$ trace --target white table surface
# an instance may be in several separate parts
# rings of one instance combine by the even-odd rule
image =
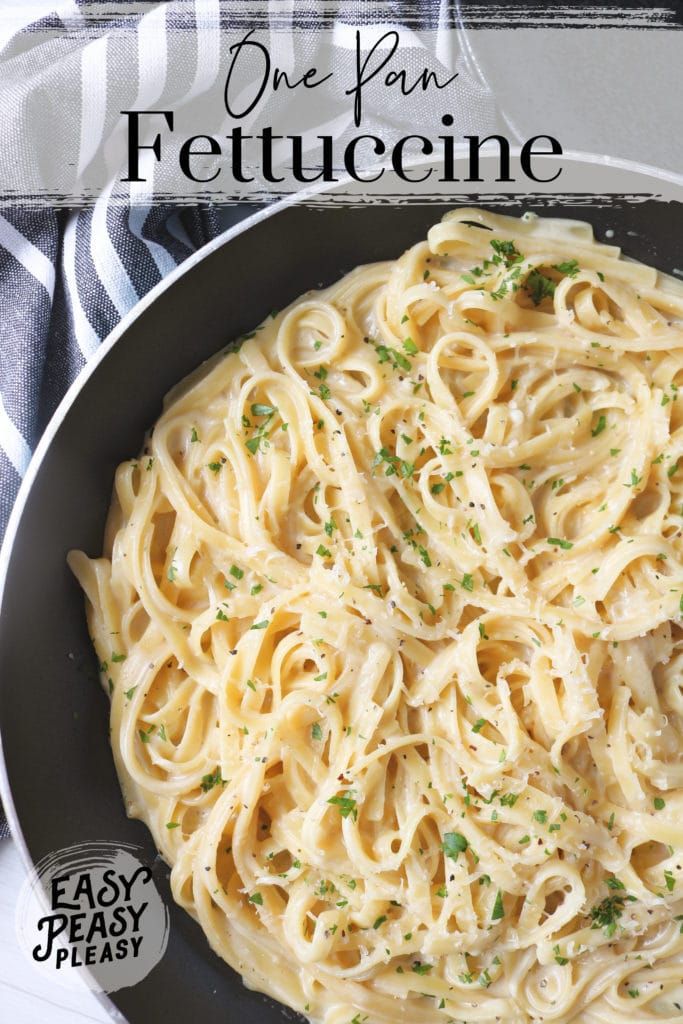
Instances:
[[[72,990],[46,979],[28,959],[18,946],[15,930],[15,912],[19,891],[27,875],[16,845],[10,840],[2,840],[0,844],[0,1021],[7,1024],[99,1024],[112,1024],[110,1017],[94,995],[85,989],[81,992]]]

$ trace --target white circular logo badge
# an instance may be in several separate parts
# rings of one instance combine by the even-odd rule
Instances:
[[[168,940],[169,918],[167,909],[154,883],[151,868],[136,856],[137,848],[103,841],[76,845],[50,854],[36,864],[20,893],[16,913],[16,929],[20,948],[36,967],[67,987],[82,988],[84,983],[93,991],[110,992],[135,985],[147,975],[163,956]]]

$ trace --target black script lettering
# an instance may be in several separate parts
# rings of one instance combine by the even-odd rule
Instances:
[[[145,902],[140,907],[137,912],[133,906],[128,906],[127,909],[133,921],[133,932],[139,931],[139,922],[149,903]]]
[[[360,126],[362,118],[362,92],[364,87],[381,73],[394,56],[399,44],[399,33],[395,30],[389,30],[380,37],[369,50],[364,60],[362,58],[361,31],[356,30],[356,77],[355,84],[345,91],[345,95],[354,95],[354,120],[356,127]],[[459,76],[457,72],[445,81],[440,83],[435,72],[424,68],[410,85],[408,81],[407,72],[403,69],[396,71],[392,69],[388,70],[383,80],[385,86],[390,87],[399,84],[403,96],[408,96],[420,85],[424,92],[432,85],[441,90],[445,88]],[[385,42],[389,43],[388,51],[373,68],[373,61],[376,54]]]
[[[61,897],[65,895],[66,890],[62,884],[70,880],[71,875],[66,875],[53,878],[51,885],[51,906],[53,910],[72,909],[79,910],[79,905],[75,903],[60,902]]]
[[[34,947],[32,954],[34,960],[41,962],[48,960],[51,955],[54,942],[57,936],[67,928],[69,920],[66,914],[56,914],[39,919],[37,927],[39,931],[42,931],[43,927],[47,925],[47,933],[45,950],[42,954],[40,944]]]
[[[128,881],[124,875],[119,875],[119,879],[124,890],[125,901],[131,902],[131,891],[139,876],[144,875],[143,885],[152,880],[152,873],[150,868],[146,866],[140,866],[134,873]]]

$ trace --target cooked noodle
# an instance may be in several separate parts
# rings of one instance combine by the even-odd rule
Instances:
[[[119,466],[102,559],[73,552],[69,560],[88,597],[89,623],[111,702],[111,741],[129,815],[145,819],[171,871],[174,896],[200,923],[214,949],[252,985],[324,1024],[419,1022],[680,1022],[683,969],[683,400],[683,287],[594,239],[588,224],[459,209],[398,260],[359,268],[325,291],[307,294],[173,392],[140,457]]]

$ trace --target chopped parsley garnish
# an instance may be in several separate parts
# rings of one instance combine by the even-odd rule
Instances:
[[[393,348],[377,342],[373,338],[368,338],[368,342],[374,347],[380,364],[389,362],[394,370],[402,369],[407,372],[411,371],[412,365],[408,359],[404,354]]]
[[[522,261],[523,257],[521,253],[517,250],[513,241],[509,240],[502,241],[495,239],[491,239],[490,244],[496,254],[491,261],[497,263],[503,262],[508,268],[514,264]]]
[[[605,429],[606,425],[606,419],[604,415],[600,415],[598,422],[595,428],[590,431],[593,437],[597,436]]]
[[[591,927],[595,929],[603,927],[606,937],[610,938],[615,934],[618,921],[622,916],[626,901],[635,901],[635,897],[629,894],[624,895],[622,891],[626,888],[616,879],[612,877],[606,880],[608,887],[620,890],[607,897],[591,909],[590,916],[594,923]]]
[[[347,818],[350,816],[354,822],[357,821],[358,812],[355,798],[350,795],[353,791],[347,791],[340,795],[336,795],[328,799],[327,803],[331,804],[337,807],[342,818]]]
[[[388,448],[384,446],[375,454],[372,465],[373,469],[384,463],[388,464],[384,475],[389,476],[395,475],[397,471],[396,467],[402,463],[397,456],[391,454]]]
[[[262,423],[258,426],[256,434],[245,441],[245,445],[251,454],[256,454],[260,449],[262,442],[265,448],[268,446],[269,427],[273,416],[277,413],[278,409],[267,404],[259,403],[253,403],[250,408],[252,415],[258,418],[265,417]],[[249,421],[243,416],[243,425],[250,426]]]
[[[422,546],[418,544],[417,549],[420,559],[427,568],[431,567],[432,563],[429,554],[426,549]]]
[[[564,550],[568,550],[573,547],[573,543],[563,539],[551,537],[547,537],[547,543],[550,545],[557,546]]]
[[[563,966],[569,962],[568,959],[560,955],[560,949],[559,945],[555,945],[553,948],[554,957],[555,961],[558,965]]]
[[[464,852],[468,849],[469,843],[465,836],[457,832],[449,832],[444,834],[443,841],[441,847],[442,851],[451,859],[457,862],[459,854]]]
[[[555,291],[555,284],[551,279],[540,273],[537,269],[533,269],[528,276],[525,285],[525,287],[533,302],[536,306],[540,305],[545,298],[553,298]]]
[[[500,888],[497,893],[491,917],[492,921],[500,920],[505,917],[504,911],[502,891]]]
[[[217,766],[212,774],[210,773],[203,776],[201,780],[201,787],[202,791],[207,792],[218,785],[225,785],[226,781],[222,777],[221,767]]]
[[[563,274],[565,274],[571,278],[575,277],[579,270],[579,265],[577,259],[571,259],[573,260],[563,262],[558,264],[553,264],[552,268]]]
[[[263,898],[261,893],[257,891],[252,894],[248,897],[248,901],[254,904],[261,906],[263,905]]]
[[[271,417],[277,410],[276,408],[266,404],[258,403],[251,404],[250,410],[253,416],[258,417],[264,417],[262,416]]]

